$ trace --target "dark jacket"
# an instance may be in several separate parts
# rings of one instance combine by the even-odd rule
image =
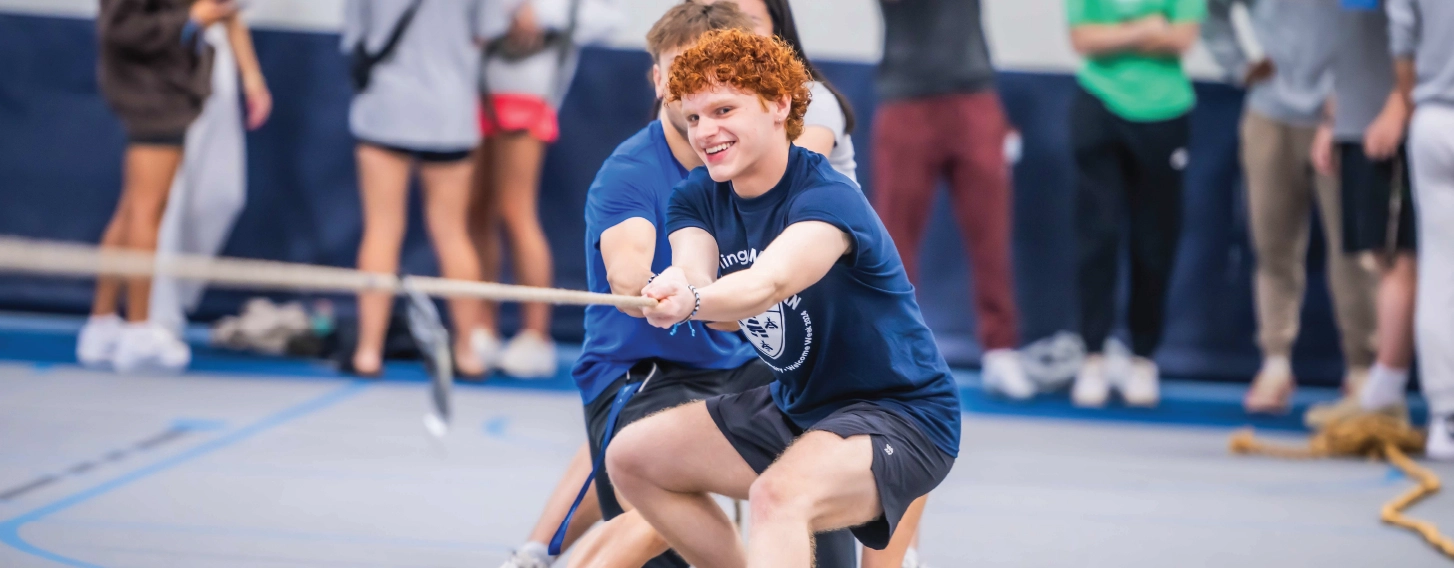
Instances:
[[[200,114],[211,87],[212,49],[202,37],[202,30],[189,25],[191,0],[101,0],[97,18],[99,53],[98,76],[100,91],[132,136],[158,136],[184,133],[190,123]]]

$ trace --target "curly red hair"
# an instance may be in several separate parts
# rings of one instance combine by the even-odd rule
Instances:
[[[678,55],[671,66],[668,84],[668,101],[679,101],[683,96],[706,91],[716,85],[725,85],[756,94],[765,101],[776,101],[785,96],[792,98],[785,126],[788,140],[796,140],[803,130],[803,118],[811,99],[809,88],[810,75],[794,50],[780,39],[764,37],[739,29],[713,30],[702,35],[696,44]]]

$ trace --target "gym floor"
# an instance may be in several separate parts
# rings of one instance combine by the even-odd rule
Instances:
[[[583,436],[579,399],[566,377],[528,382],[502,378],[456,389],[453,429],[443,440],[429,436],[422,425],[428,388],[417,365],[394,366],[385,381],[365,382],[339,377],[313,363],[234,356],[200,349],[195,373],[180,377],[124,376],[83,370],[62,360],[76,321],[9,317],[0,319],[0,470],[0,566],[211,567],[256,566],[382,566],[495,568],[527,533],[541,504]],[[1006,566],[1114,566],[1120,568],[1182,566],[1443,566],[1449,563],[1413,535],[1378,523],[1378,507],[1410,484],[1386,464],[1352,460],[1292,461],[1227,455],[1226,437],[1237,426],[1254,423],[1266,437],[1302,443],[1295,416],[1247,421],[1237,409],[1240,386],[1168,381],[1160,409],[1089,411],[1071,408],[1062,396],[1046,395],[1029,404],[1013,404],[980,396],[973,372],[959,373],[966,412],[961,456],[948,480],[934,493],[926,513],[921,549],[926,561],[939,568]],[[1454,502],[1438,494],[1410,512],[1449,529],[1454,526]],[[1303,388],[1298,404],[1335,397],[1335,392]],[[1454,480],[1454,465],[1433,465],[1440,477]]]

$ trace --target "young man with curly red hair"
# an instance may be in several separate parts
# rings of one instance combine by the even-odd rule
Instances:
[[[813,533],[846,527],[869,548],[884,549],[909,504],[947,477],[959,449],[960,411],[953,380],[923,320],[902,263],[887,232],[858,188],[818,154],[793,146],[809,99],[807,71],[782,41],[737,30],[712,31],[677,57],[670,70],[668,101],[680,103],[692,149],[704,163],[675,189],[666,218],[674,265],[655,277],[642,293],[661,302],[642,312],[652,325],[665,328],[736,320],[777,380],[770,385],[680,406],[639,421],[621,431],[606,458],[615,486],[682,556],[699,568],[811,565]],[[747,548],[709,493],[750,499],[752,516]]]

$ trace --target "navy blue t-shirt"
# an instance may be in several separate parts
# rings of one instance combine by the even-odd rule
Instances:
[[[892,239],[856,184],[832,169],[822,156],[793,145],[785,175],[775,188],[756,198],[740,198],[727,183],[714,182],[703,167],[692,172],[671,198],[668,233],[695,226],[713,234],[720,250],[719,273],[725,275],[751,267],[757,257],[789,224],[820,220],[841,229],[850,237],[852,249],[819,281],[760,315],[739,322],[761,357],[774,371],[778,380],[771,386],[775,404],[798,425],[805,429],[837,410],[857,402],[870,402],[911,418],[942,451],[957,457],[960,433],[960,408],[954,382],[916,303],[915,294]]]
[[[658,273],[671,265],[671,251],[665,226],[669,201],[674,187],[686,177],[687,172],[670,152],[660,121],[655,121],[622,143],[604,163],[588,191],[585,210],[588,288],[594,292],[611,293],[600,247],[601,233],[633,217],[645,219],[658,228],[652,271]],[[646,320],[629,316],[611,306],[592,305],[585,309],[585,338],[582,352],[571,371],[585,403],[591,402],[634,364],[643,359],[658,358],[689,367],[704,369],[729,369],[743,366],[756,355],[740,333],[709,330],[699,325],[693,333],[682,327],[674,336],[667,330],[651,327]]]

